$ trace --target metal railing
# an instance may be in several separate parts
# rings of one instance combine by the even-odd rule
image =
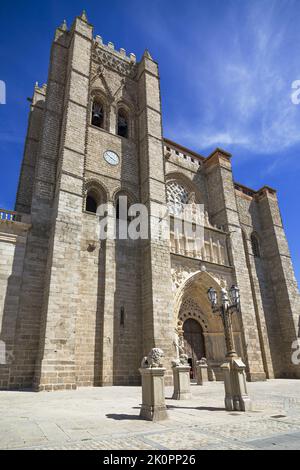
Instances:
[[[16,221],[17,219],[17,212],[13,211],[6,210],[4,209],[0,209],[0,221]]]

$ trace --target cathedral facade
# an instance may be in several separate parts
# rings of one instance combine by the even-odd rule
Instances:
[[[221,319],[213,313],[207,295],[208,288],[213,287],[219,292],[235,283],[240,288],[241,310],[233,319],[235,348],[245,362],[248,381],[281,377],[300,378],[300,366],[292,360],[293,346],[299,337],[300,298],[278,205],[276,190],[266,186],[257,191],[237,183],[232,175],[231,154],[219,148],[205,157],[163,137],[158,66],[147,50],[138,63],[134,54],[127,55],[124,49],[117,51],[112,43],[104,44],[100,36],[94,36],[93,28],[84,13],[75,19],[70,30],[64,22],[56,31],[52,46],[47,84],[34,89],[16,201],[15,211],[2,211],[0,223],[1,277],[0,343],[2,352],[0,364],[0,388],[5,389],[30,388],[36,390],[74,389],[79,386],[130,385],[140,384],[139,366],[142,358],[153,347],[164,349],[167,381],[171,380],[171,360],[174,356],[174,331],[179,319],[183,322],[187,355],[193,371],[197,360],[206,357],[213,379],[222,379],[220,366],[225,359],[225,343]],[[107,202],[118,211],[119,196],[126,196],[130,205],[138,203],[146,206],[149,230],[148,237],[143,239],[99,238],[99,207]],[[203,245],[192,250],[184,233],[177,234],[171,221],[168,237],[156,237],[158,214],[169,204],[183,205],[191,201],[205,208]]]

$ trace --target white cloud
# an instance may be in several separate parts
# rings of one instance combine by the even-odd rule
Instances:
[[[164,125],[166,135],[186,145],[202,150],[215,146],[236,146],[260,156],[280,153],[300,143],[300,107],[291,102],[292,82],[300,77],[299,55],[296,39],[300,39],[293,21],[293,1],[263,1],[246,2],[239,10],[239,2],[229,3],[228,16],[208,35],[203,36],[196,27],[197,11],[189,13],[195,17],[195,23],[184,31],[184,43],[181,34],[177,37],[168,31],[166,22],[161,23],[156,17],[154,31],[155,37],[166,38],[160,45],[172,55],[172,60],[176,58],[178,73],[174,80],[187,79],[186,95],[184,99],[188,102],[185,106],[180,95],[177,99],[180,115],[168,115]],[[181,54],[183,43],[185,53]]]
[[[13,132],[0,132],[0,143],[17,143],[15,144],[23,143],[24,141],[24,139],[19,135]]]

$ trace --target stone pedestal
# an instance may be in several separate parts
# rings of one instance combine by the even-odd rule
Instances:
[[[191,399],[190,380],[190,365],[180,365],[173,367],[173,373],[174,391],[172,399],[181,400]]]
[[[161,367],[156,367],[152,368],[141,368],[139,369],[142,379],[142,405],[140,413],[140,417],[147,420],[156,421],[167,419],[168,417],[165,401],[164,380],[164,376],[166,369]]]
[[[227,360],[221,367],[224,375],[225,397],[225,407],[227,411],[252,411],[252,404],[247,392],[246,381],[245,369],[245,365],[240,358],[233,358]]]
[[[196,371],[197,385],[202,385],[209,380],[208,377],[208,366],[207,364],[203,364],[200,363],[196,364]]]

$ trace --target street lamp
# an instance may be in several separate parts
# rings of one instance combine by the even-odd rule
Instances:
[[[208,291],[207,293],[213,309],[215,309],[217,305],[217,293],[216,291],[212,286]]]
[[[240,294],[239,289],[237,286],[233,285],[232,286],[230,289],[230,296],[232,303],[236,308],[236,309],[239,313],[240,307]]]
[[[235,350],[234,343],[232,323],[232,313],[240,313],[240,295],[239,288],[233,284],[229,291],[229,295],[225,288],[221,288],[220,295],[220,302],[218,305],[218,295],[216,290],[212,286],[208,289],[207,294],[214,314],[220,315],[223,324],[226,348],[226,362],[220,366],[224,374],[225,396],[225,408],[229,411],[247,411],[252,409],[251,402],[247,392],[245,370],[246,366],[238,356]]]

